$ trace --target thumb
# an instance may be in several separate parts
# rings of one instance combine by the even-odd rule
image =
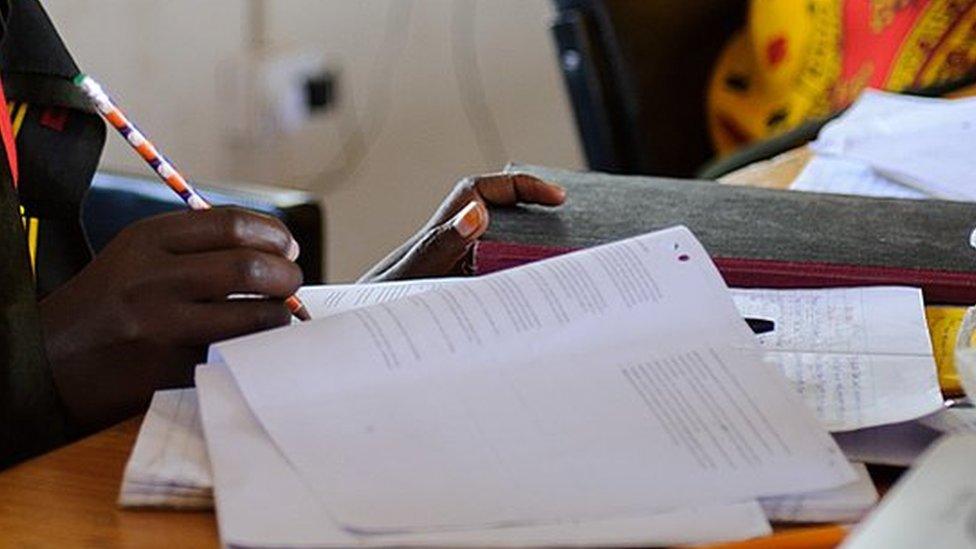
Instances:
[[[479,201],[471,201],[464,208],[448,221],[428,231],[382,278],[391,280],[400,279],[443,276],[456,273],[459,265],[466,255],[471,244],[487,230],[489,218],[487,208]]]

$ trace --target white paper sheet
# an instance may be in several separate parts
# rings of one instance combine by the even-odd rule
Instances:
[[[976,408],[950,408],[920,419],[919,422],[924,425],[945,434],[953,434],[976,433]]]
[[[230,373],[223,364],[198,367],[196,380],[200,393],[202,416],[215,471],[219,529],[224,545],[244,547],[273,546],[279,547],[300,546],[344,547],[357,546],[466,546],[493,547],[518,546],[641,546],[687,544],[739,539],[767,535],[771,530],[759,506],[753,502],[678,511],[655,516],[528,528],[509,528],[402,536],[356,536],[336,524],[320,501],[308,488],[267,436],[247,406]]]
[[[922,457],[916,467],[909,471],[888,493],[876,510],[856,528],[842,546],[849,549],[899,548],[937,547],[941,549],[968,548],[976,547],[976,477],[973,473],[973,459],[976,454],[976,435],[957,435],[944,438]]]
[[[791,184],[790,189],[799,191],[914,199],[932,198],[929,194],[891,180],[877,173],[866,162],[834,156],[814,155]]]
[[[856,478],[833,442],[786,386],[756,355],[755,338],[740,319],[714,265],[688,230],[677,228],[454,284],[423,294],[221,344],[210,355],[228,364],[251,409],[300,475],[343,526],[363,533],[592,519],[831,488]]]
[[[297,295],[305,304],[311,316],[317,319],[357,308],[395,300],[412,295],[423,293],[445,284],[456,282],[458,278],[445,278],[441,279],[429,279],[398,281],[369,284],[323,285],[305,286],[300,288]]]
[[[951,408],[942,410],[912,421],[834,434],[835,439],[849,460],[865,463],[905,467],[911,467],[923,453],[942,436],[948,434],[976,433],[976,408]]]
[[[775,322],[775,331],[759,336],[760,344],[767,352],[767,359],[779,367],[830,431],[845,431],[911,420],[941,410],[943,403],[926,323],[921,293],[917,288],[895,287],[867,287],[806,290],[733,290],[733,299],[744,316],[767,318]]]
[[[833,434],[834,438],[849,460],[863,463],[903,467],[910,467],[927,448],[940,437],[941,433],[924,425],[918,420]]]
[[[958,200],[976,200],[976,182],[971,175],[976,169],[976,158],[971,153],[971,145],[976,137],[976,102],[972,99],[943,99],[908,97],[871,90],[863,94],[848,112],[826,126],[812,145],[814,152],[864,162],[884,177],[936,197]]]
[[[761,498],[760,503],[768,519],[774,522],[854,522],[866,514],[878,502],[878,493],[865,466],[860,463],[852,464],[857,474],[857,481],[839,488],[806,494],[771,498]]]
[[[127,463],[119,496],[119,504],[124,507],[153,507],[203,509],[212,508],[212,478],[204,440],[199,425],[197,396],[193,389],[156,391],[143,421],[132,453]]]

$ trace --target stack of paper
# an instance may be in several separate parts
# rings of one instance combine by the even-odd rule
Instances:
[[[633,522],[608,522],[606,531],[598,528],[594,533],[575,527],[565,535],[565,543],[574,538],[578,544],[592,543],[599,538],[605,543],[647,540],[647,531],[653,530],[658,543],[670,543],[724,537],[747,537],[765,532],[764,519],[757,519],[757,507],[751,503],[737,506],[705,509],[685,514],[669,514],[641,519]],[[818,522],[855,521],[877,502],[877,493],[863,466],[857,464],[857,481],[834,490],[760,499],[761,509],[767,519],[777,522]],[[363,285],[305,287],[300,293],[317,319],[359,306],[378,303],[429,290],[455,281],[444,279],[435,281],[418,281]],[[223,416],[228,422],[217,431],[224,433],[246,433],[238,439],[232,438],[220,445],[227,451],[230,467],[222,470],[234,472],[234,464],[244,469],[271,471],[283,468],[257,460],[252,464],[242,461],[242,455],[258,457],[265,456],[272,464],[282,458],[266,438],[234,387],[228,386],[222,390],[233,391],[226,402],[235,405]],[[172,414],[179,409],[166,405],[168,399],[157,397],[140,433],[140,440],[148,438],[147,446],[158,447],[175,441],[166,425],[180,424]],[[221,491],[224,509],[231,509],[247,500],[247,494],[274,491],[280,483],[274,480],[278,475],[270,474],[266,484],[248,488],[247,483],[262,481],[259,475],[230,474]],[[206,467],[206,463],[196,463],[203,453],[170,451],[163,454],[164,459],[154,461],[160,489],[173,483],[164,477],[166,472]],[[772,308],[784,298],[781,291],[759,292],[751,290],[733,295],[748,295],[749,300],[767,300]],[[244,514],[225,512],[231,523],[224,530],[239,531],[254,523]],[[711,530],[688,529],[689,523],[699,520],[705,511],[715,519],[709,522]],[[811,300],[802,300],[797,302],[807,310],[800,316],[809,317],[816,309],[810,307]],[[267,541],[252,532],[240,538],[258,544]],[[198,424],[193,439],[203,441],[202,429]],[[288,525],[285,515],[282,527],[275,530],[299,531]],[[542,537],[522,537],[525,542],[541,542]],[[515,540],[497,533],[492,539],[499,543],[504,539]],[[214,374],[214,379],[200,383],[221,383],[221,375]],[[788,324],[786,317],[776,315],[784,330]],[[264,439],[266,444],[251,448],[255,440]],[[242,523],[233,523],[236,515],[246,518]],[[180,392],[166,391],[159,396],[175,395]],[[528,531],[520,531],[522,536],[529,536]],[[694,532],[694,538],[688,538],[690,530]]]
[[[862,465],[852,469],[824,428],[831,428],[847,453],[844,438],[911,423],[931,435],[919,452],[940,433],[922,422],[944,421],[919,291],[900,287],[820,290],[727,290],[698,241],[684,229],[672,229],[477,279],[308,288],[300,292],[316,321],[218,344],[196,377],[208,454],[168,451],[169,466],[155,460],[156,471],[212,466],[217,510],[224,543],[243,546],[538,545],[616,545],[689,543],[764,535],[774,521],[852,521],[863,515],[878,497]],[[167,430],[147,426],[161,415],[150,412],[139,441],[147,447],[166,446]],[[755,337],[741,319],[743,315],[772,320],[774,331]],[[205,439],[194,422],[197,442]],[[158,475],[155,484],[173,484]]]
[[[203,430],[199,422],[187,423],[181,421],[185,408],[172,405],[178,398],[195,404],[195,389],[160,391],[154,399],[143,423],[131,465],[127,468],[120,503],[127,507],[156,507],[198,509],[210,508],[213,502],[209,495],[213,483],[210,464],[206,453],[199,450],[204,444]],[[856,520],[877,502],[877,493],[863,465],[855,464],[858,481],[834,490],[760,499],[761,508],[767,519],[774,522],[847,522]],[[236,447],[236,453],[250,456],[269,456],[271,462],[281,459],[263,433],[246,406],[238,405],[225,414],[228,424],[220,432],[231,433],[244,432],[249,436],[230,440],[222,445],[232,456]],[[761,520],[755,520],[755,505],[745,505],[732,508],[731,516],[744,519],[737,523],[749,527],[741,537],[747,537],[749,533],[766,531]],[[665,527],[668,537],[661,537],[661,542],[678,543],[684,540],[678,528],[687,523],[678,515],[668,516],[665,525],[652,523],[658,536],[662,536]],[[304,289],[305,295],[331,295],[360,293],[366,286],[324,286]],[[226,507],[233,507],[235,501],[242,501],[233,474],[221,492]],[[186,502],[184,471],[195,471],[194,483],[201,495],[193,502]],[[244,464],[240,456],[233,463],[266,471],[276,469],[258,461],[253,465]],[[227,401],[232,404],[241,402],[239,392],[234,387],[224,387],[224,391],[234,391]],[[715,532],[729,532],[727,523],[713,521],[709,523],[716,527]],[[143,455],[146,448],[158,448],[155,459],[146,460]],[[242,474],[239,478],[248,482],[260,480],[259,476]],[[625,529],[619,533],[622,541],[635,534]],[[143,485],[142,494],[135,494],[130,491],[137,484]],[[729,509],[710,508],[709,513],[720,512],[722,517]],[[266,443],[253,449],[248,446],[261,439]],[[688,520],[695,521],[700,513],[696,511],[688,516]],[[145,498],[145,491],[154,494],[154,498]],[[135,482],[136,476],[151,481]],[[695,529],[696,535],[706,534],[701,529]],[[263,491],[263,486],[250,490]],[[637,521],[639,527],[646,521]]]
[[[364,536],[343,527],[334,520],[328,509],[273,444],[249,409],[226,367],[215,365],[200,368],[197,379],[199,390],[205,395],[202,404],[208,442],[215,467],[219,524],[224,543],[233,546],[323,546],[346,547],[355,545],[394,546],[449,546],[606,545],[669,544],[760,536],[771,531],[761,508],[753,502],[696,508],[650,516],[580,523],[570,522],[533,527],[513,525],[505,528]]]
[[[680,227],[474,279],[460,281],[290,327],[218,344],[211,349],[211,364],[197,369],[204,430],[213,466],[218,513],[224,542],[243,545],[395,545],[654,544],[736,538],[763,533],[769,529],[757,499],[829,491],[859,480],[836,445],[779,373],[770,369],[704,249],[687,230]],[[722,518],[706,528],[696,519],[705,515]]]
[[[976,166],[970,147],[976,135],[976,99],[947,99],[912,97],[868,89],[844,114],[824,127],[816,141],[811,144],[815,156],[790,187],[799,190],[905,198],[938,198],[969,201],[976,200],[976,183],[971,176]]]

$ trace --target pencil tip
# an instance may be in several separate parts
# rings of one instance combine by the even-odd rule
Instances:
[[[295,317],[304,322],[312,319],[305,306],[301,306],[300,308],[296,309],[293,313]]]

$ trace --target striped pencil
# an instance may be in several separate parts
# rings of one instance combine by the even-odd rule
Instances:
[[[193,210],[206,210],[212,207],[175,168],[141,131],[132,123],[98,83],[88,75],[80,74],[73,81],[87,96],[104,119],[121,134],[138,155],[144,159],[158,176]],[[297,296],[292,295],[284,301],[293,315],[300,320],[306,321],[311,319],[306,307]]]

